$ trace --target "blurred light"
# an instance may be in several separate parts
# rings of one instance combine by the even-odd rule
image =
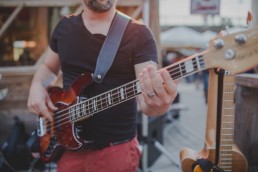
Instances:
[[[13,44],[13,49],[14,61],[18,61],[20,56],[24,51],[24,49],[28,48],[32,48],[36,47],[36,43],[35,41],[31,41],[17,40],[18,41],[14,41]]]
[[[63,6],[60,12],[60,15],[63,16],[70,14],[71,12],[69,7],[65,6],[64,8]]]
[[[16,48],[34,48],[36,46],[36,42],[34,41],[14,41],[13,43],[13,47]]]

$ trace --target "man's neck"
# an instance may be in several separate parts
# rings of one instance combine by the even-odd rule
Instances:
[[[100,34],[107,35],[107,33],[111,24],[112,21],[116,12],[116,10],[117,9],[113,8],[106,12],[102,13],[98,13],[93,11],[86,7],[85,6],[84,11],[82,14],[83,22],[86,28],[93,34]]]

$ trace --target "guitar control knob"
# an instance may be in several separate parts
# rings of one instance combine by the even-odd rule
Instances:
[[[247,38],[244,34],[240,34],[235,36],[235,41],[240,44],[244,44],[247,40]]]
[[[103,77],[101,75],[97,75],[97,79],[99,80]]]
[[[235,51],[232,49],[227,49],[225,52],[225,59],[230,60],[234,58],[235,56]]]
[[[222,48],[224,45],[224,41],[221,39],[218,39],[214,40],[214,46],[218,49]]]

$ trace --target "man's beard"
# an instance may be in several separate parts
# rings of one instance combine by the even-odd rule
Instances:
[[[104,4],[97,1],[99,0],[84,0],[85,3],[87,7],[93,11],[98,13],[102,13],[110,10],[114,4],[114,1],[113,0],[109,0]]]

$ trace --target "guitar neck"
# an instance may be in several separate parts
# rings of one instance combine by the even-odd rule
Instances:
[[[223,89],[223,95],[222,110],[221,123],[221,127],[219,153],[219,167],[225,170],[231,170],[232,172],[232,153],[233,155],[232,147],[233,145],[234,127],[234,81],[235,77],[232,75],[226,75],[224,76]]]
[[[135,80],[128,83],[111,90],[103,93],[99,95],[78,103],[69,107],[69,118],[71,123],[83,120],[99,112],[126,101],[136,97],[137,95],[141,94],[141,90],[139,80]],[[174,64],[167,66],[166,68],[174,80],[179,79],[184,77],[195,73],[205,69],[204,61],[202,55],[194,55]]]

